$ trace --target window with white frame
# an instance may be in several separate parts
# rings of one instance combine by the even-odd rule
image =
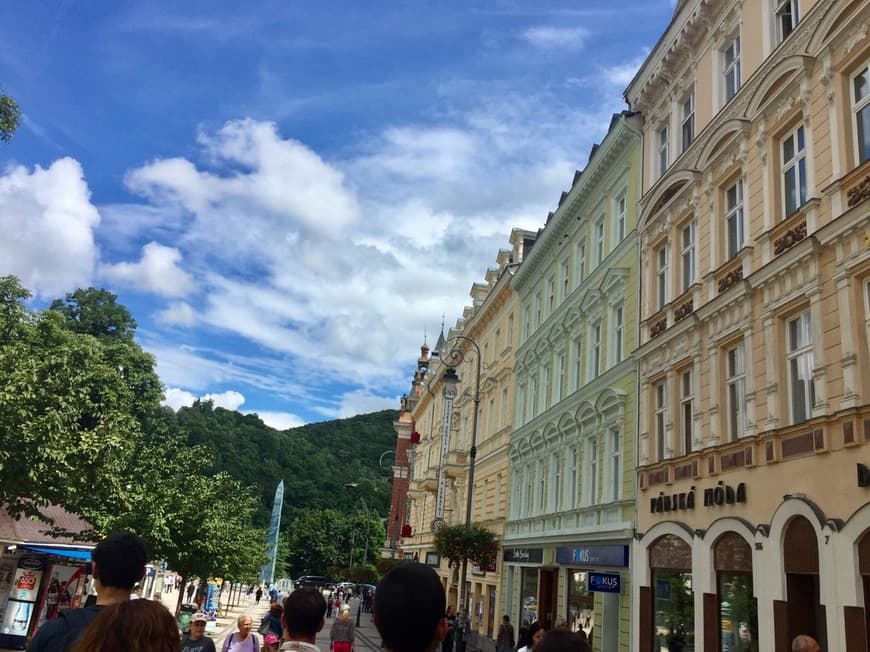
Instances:
[[[600,375],[601,367],[601,339],[602,325],[600,320],[593,323],[590,329],[589,374],[590,379],[596,378]]]
[[[691,367],[681,372],[680,377],[681,390],[680,405],[680,420],[682,444],[682,452],[685,456],[693,451],[693,410],[694,394],[693,371]]]
[[[529,417],[528,414],[529,409],[528,388],[527,384],[520,384],[518,389],[517,400],[519,407],[517,416],[520,423],[526,423]]]
[[[856,149],[856,159],[860,165],[870,159],[870,62],[863,65],[857,72],[852,75],[850,84]]]
[[[529,385],[529,418],[532,419],[537,416],[538,396],[538,389],[537,376],[533,374],[530,378]]]
[[[605,248],[605,227],[604,216],[602,215],[596,222],[594,226],[595,248],[595,259],[594,263],[597,267],[603,261]]]
[[[681,152],[684,152],[690,146],[694,139],[695,135],[695,110],[694,87],[691,87],[681,103]]]
[[[657,130],[656,147],[657,145],[657,162],[658,166],[657,170],[658,176],[663,176],[669,165],[669,130],[667,122]]]
[[[560,351],[556,356],[555,401],[560,401],[564,398],[565,378],[565,355],[564,351]]]
[[[564,300],[570,292],[570,269],[569,262],[566,260],[561,263],[561,281],[560,288],[561,286],[560,300]]]
[[[656,263],[656,292],[657,302],[656,309],[661,309],[669,302],[668,277],[669,268],[668,255],[668,247],[665,243],[655,251]]]
[[[812,326],[810,313],[807,311],[787,321],[787,343],[788,391],[792,424],[802,423],[811,417],[815,398],[815,390],[813,377]]]
[[[492,435],[495,431],[495,417],[496,413],[495,406],[495,397],[489,399],[488,405],[487,420],[487,434]]]
[[[577,449],[571,446],[568,453],[570,456],[570,473],[569,480],[570,484],[569,489],[570,506],[573,510],[577,505],[578,481],[578,458]]]
[[[546,498],[547,488],[546,484],[547,474],[547,468],[545,462],[540,462],[538,465],[538,506],[539,512],[544,512],[546,505]]]
[[[597,440],[593,437],[588,440],[587,450],[588,452],[588,474],[586,504],[589,505],[597,503],[598,475],[598,460],[599,450]]]
[[[724,71],[723,69],[724,80],[725,102],[729,101],[739,91],[741,84],[741,44],[739,35],[730,38],[723,52]]]
[[[728,441],[735,441],[744,435],[745,429],[745,370],[744,349],[743,342],[731,348],[726,351],[726,380]]]
[[[534,479],[531,467],[526,470],[526,507],[525,512],[527,516],[531,516],[532,514]]]
[[[696,229],[696,223],[693,219],[685,225],[681,231],[681,260],[682,292],[686,292],[694,282],[696,274],[695,251]]]
[[[585,277],[585,268],[586,246],[585,239],[581,239],[576,245],[575,252],[575,260],[577,284],[581,283]]]
[[[513,498],[511,506],[511,512],[514,517],[518,517],[520,514],[520,507],[522,503],[521,497],[523,481],[522,472],[518,469],[515,477],[513,488]]]
[[[505,347],[511,347],[513,344],[514,320],[514,314],[509,314],[507,321],[507,328],[505,342]]]
[[[534,327],[537,328],[541,326],[542,320],[542,297],[539,291],[535,296],[535,304]]]
[[[610,330],[613,339],[612,344],[612,364],[615,365],[621,362],[623,358],[624,346],[624,334],[625,324],[624,303],[620,302],[611,308],[611,319]]]
[[[778,38],[779,42],[785,40],[794,30],[800,18],[799,13],[799,0],[776,0],[776,18]]]
[[[559,454],[555,454],[553,462],[553,509],[557,512],[561,510],[562,492],[562,462]]]
[[[510,403],[509,402],[509,387],[503,387],[501,394],[500,417],[500,428],[506,427],[508,420]]]
[[[523,331],[522,336],[524,340],[528,339],[531,333],[531,312],[530,307],[526,306],[523,310],[523,323],[522,327]]]
[[[623,192],[617,196],[614,202],[614,227],[613,232],[614,246],[623,240],[626,234],[627,204],[627,200],[626,193]]]
[[[726,189],[725,194],[726,251],[726,259],[731,260],[743,248],[744,242],[743,193],[742,178],[738,180]]]
[[[574,341],[574,389],[576,390],[581,387],[583,378],[582,369],[582,337],[578,335]]]
[[[610,473],[610,483],[611,487],[610,496],[613,501],[622,499],[622,438],[620,428],[613,428],[610,432],[610,450],[611,454],[610,459],[611,464]]]
[[[781,151],[784,218],[793,214],[805,203],[807,190],[806,185],[806,177],[805,136],[803,125],[800,125],[788,134],[780,141]]]
[[[544,365],[542,369],[542,408],[545,410],[549,408],[551,404],[552,394],[551,389],[552,385],[551,380],[551,371],[549,365]]]
[[[667,414],[667,402],[666,381],[663,380],[653,386],[655,412],[654,416],[655,460],[659,461],[664,459],[665,455],[666,424]]]
[[[865,309],[865,319],[866,333],[868,341],[868,347],[870,347],[870,278],[863,280]]]
[[[547,282],[547,316],[551,315],[555,309],[556,301],[555,279],[552,275]]]

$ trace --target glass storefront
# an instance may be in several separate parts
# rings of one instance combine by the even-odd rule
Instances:
[[[521,596],[521,605],[520,624],[527,620],[530,624],[538,619],[538,568],[523,568],[522,573]]]
[[[752,554],[750,546],[744,539],[734,532],[729,532],[718,538],[714,546],[714,566],[716,571],[720,629],[719,638],[721,652],[758,652],[757,604],[754,595],[752,577]]]
[[[582,630],[587,636],[587,640],[592,636],[594,624],[594,594],[588,590],[588,572],[569,568],[567,575],[567,621],[569,629],[574,632]]]
[[[692,555],[690,546],[681,539],[673,535],[665,535],[657,540],[650,548],[649,552],[653,594],[653,649],[657,652],[694,652],[696,648],[694,636],[694,597],[692,583]]]

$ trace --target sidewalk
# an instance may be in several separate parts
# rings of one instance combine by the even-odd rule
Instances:
[[[247,615],[251,617],[253,626],[253,631],[256,632],[262,618],[267,612],[269,608],[268,596],[261,599],[259,604],[255,604],[252,596],[241,595],[239,599],[239,606],[230,606],[222,602],[220,611],[213,632],[211,622],[208,628],[207,635],[214,640],[217,650],[221,650],[224,640],[231,633],[237,631],[237,620],[240,615]],[[160,595],[160,600],[173,614],[177,605],[178,595],[177,590],[170,593],[164,593]],[[328,637],[326,650],[328,650]]]

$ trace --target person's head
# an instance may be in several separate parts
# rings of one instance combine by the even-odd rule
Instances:
[[[297,589],[284,600],[282,622],[292,640],[300,640],[313,639],[324,626],[324,616],[326,608],[326,602],[320,591],[312,587]]]
[[[94,548],[92,555],[94,580],[104,587],[116,588],[131,591],[134,586],[144,576],[148,555],[144,542],[140,537],[128,532],[116,532],[109,535]]]
[[[343,604],[340,609],[340,619],[345,620],[345,621],[350,619],[350,608],[348,604]]]
[[[410,562],[395,567],[388,571],[377,586],[375,597],[375,625],[383,640],[383,647],[390,652],[422,652],[433,649],[445,637],[447,630],[445,593],[438,574],[429,566],[414,562]]]
[[[813,637],[806,635],[798,635],[793,639],[791,648],[793,652],[821,652],[821,649],[818,643]]]
[[[452,616],[453,614],[453,606],[451,605],[449,605],[446,610],[446,613],[448,617]]]
[[[540,622],[536,621],[529,626],[528,635],[529,641],[531,642],[530,646],[533,650],[543,640],[546,630]]]
[[[202,612],[197,612],[192,615],[189,622],[190,630],[190,640],[195,641],[201,639],[205,634],[205,630],[208,620],[208,618],[206,614]]]
[[[124,650],[128,652],[179,652],[179,636],[177,624],[171,613],[159,601],[143,600],[131,600],[117,603],[104,607],[74,647],[72,652],[113,652],[117,650]]]
[[[510,619],[509,615],[504,615],[503,618],[503,623],[507,624],[510,623]]]
[[[273,633],[269,633],[264,636],[264,649],[263,647],[264,652],[276,652],[278,648],[279,640],[278,636]]]
[[[272,617],[280,618],[283,613],[284,609],[280,602],[275,602],[270,605],[270,610],[269,612]]]
[[[543,634],[541,640],[534,647],[535,652],[591,652],[585,636],[582,636],[567,629],[559,628]]]
[[[237,617],[237,624],[238,630],[241,635],[245,636],[251,632],[252,626],[252,620],[250,616],[245,614],[243,614]]]

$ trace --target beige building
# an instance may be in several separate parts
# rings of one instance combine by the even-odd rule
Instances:
[[[478,356],[480,367],[474,486],[471,523],[488,528],[502,539],[507,505],[508,448],[512,423],[513,393],[513,369],[518,317],[516,297],[511,287],[511,277],[535,235],[518,229],[511,234],[512,250],[499,251],[496,267],[488,270],[485,283],[475,283],[471,290],[472,302],[444,339],[443,332],[421,379],[420,390],[410,412],[419,441],[412,453],[412,469],[409,487],[411,536],[402,539],[403,553],[433,566],[442,578],[447,592],[449,606],[460,607],[460,568],[450,567],[433,550],[434,532],[440,522],[450,525],[464,524],[466,520],[467,491],[476,395]],[[492,568],[469,567],[467,577],[472,632],[469,642],[471,648],[492,649],[500,620],[500,590],[501,556]],[[445,444],[445,399],[442,380],[446,365],[457,363],[458,391],[453,403],[446,430],[449,434]],[[457,348],[461,355],[450,356]]]
[[[868,650],[870,587],[870,451],[870,137],[870,3],[851,0],[679,0],[671,23],[626,91],[630,106],[644,114],[644,180],[640,211],[641,285],[639,369],[638,514],[632,564],[633,603],[632,620],[633,649],[640,650],[785,650],[796,633],[815,635],[825,650]]]

